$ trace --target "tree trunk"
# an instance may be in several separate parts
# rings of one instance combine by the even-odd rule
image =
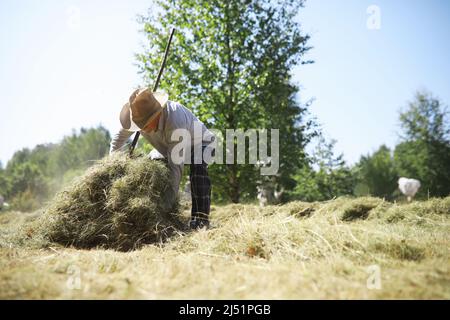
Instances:
[[[237,174],[238,172],[237,164],[230,164],[229,167],[228,178],[230,187],[229,192],[229,196],[232,202],[235,203],[239,203],[240,199],[240,190],[238,178]]]

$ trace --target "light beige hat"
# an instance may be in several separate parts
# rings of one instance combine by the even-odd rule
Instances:
[[[135,90],[129,99],[129,102],[124,105],[120,113],[120,121],[123,128],[132,131],[138,131],[145,128],[154,119],[159,115],[162,110],[166,107],[168,99],[168,94],[163,92],[151,92],[148,88]]]

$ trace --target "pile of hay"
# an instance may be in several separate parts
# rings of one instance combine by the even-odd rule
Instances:
[[[184,224],[178,215],[178,204],[168,207],[164,197],[169,190],[168,170],[165,164],[159,161],[153,161],[143,157],[131,160],[122,154],[116,154],[100,161],[88,170],[85,174],[56,196],[35,225],[35,229],[27,232],[27,236],[42,238],[54,243],[81,248],[103,247],[124,251],[135,249],[143,244],[153,243],[162,241],[176,231],[184,228]]]

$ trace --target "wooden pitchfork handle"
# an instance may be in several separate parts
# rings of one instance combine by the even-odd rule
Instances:
[[[161,66],[156,80],[154,84],[152,92],[156,91],[159,85],[160,80],[165,66],[169,51],[172,40],[175,30],[175,28],[172,28],[170,36],[167,45],[166,45],[164,57]],[[141,132],[137,131],[131,144],[130,149],[129,155],[132,156],[134,150],[140,136],[140,133]]]

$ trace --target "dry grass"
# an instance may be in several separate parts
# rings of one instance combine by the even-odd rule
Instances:
[[[59,193],[55,197],[37,220],[22,227],[15,240],[22,245],[34,247],[47,247],[53,243],[84,249],[97,248],[113,249],[123,251],[133,250],[145,244],[161,242],[175,231],[183,229],[184,225],[177,215],[177,205],[167,206],[165,200],[170,190],[168,169],[162,162],[149,160],[146,156],[131,160],[125,155],[120,153],[100,160],[83,175]]]
[[[450,197],[408,204],[394,204],[373,198],[343,198],[321,203],[292,202],[282,206],[272,206],[261,209],[257,206],[237,204],[213,207],[212,216],[213,229],[185,234],[176,234],[164,243],[147,245],[138,250],[127,252],[100,249],[86,250],[53,246],[43,249],[33,249],[13,245],[7,238],[26,220],[36,219],[37,213],[31,216],[17,213],[8,213],[0,218],[0,298],[14,299],[21,298],[43,299],[66,298],[111,299],[115,298],[160,299],[166,298],[197,299],[313,299],[389,299],[393,298],[450,299]],[[374,289],[366,284],[374,277],[373,266],[380,271],[380,289]]]

